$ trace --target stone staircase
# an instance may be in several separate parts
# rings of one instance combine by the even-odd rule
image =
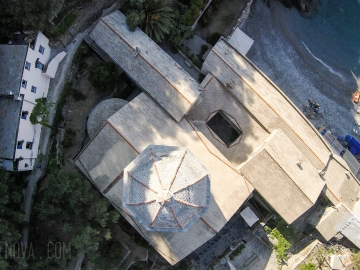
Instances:
[[[109,58],[107,54],[96,44],[92,38],[88,35],[84,40],[102,59],[106,61],[108,61],[108,57]]]
[[[290,249],[289,252],[293,254],[295,254],[297,253],[303,249],[316,239],[317,239],[318,235],[318,232],[314,230],[311,234],[311,235],[308,236],[295,243]]]

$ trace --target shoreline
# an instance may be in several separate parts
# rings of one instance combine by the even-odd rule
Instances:
[[[254,2],[251,8],[252,10],[248,19],[243,25],[241,29],[254,40],[254,44],[246,56],[267,75],[294,103],[302,112],[302,105],[307,103],[309,98],[320,103],[324,114],[323,118],[309,119],[316,128],[320,126],[325,126],[331,130],[335,135],[344,135],[349,134],[352,130],[354,119],[355,107],[351,100],[351,95],[356,89],[356,80],[351,75],[335,65],[324,56],[315,54],[310,48],[318,41],[313,44],[300,40],[296,31],[302,28],[296,29],[287,21],[292,16],[301,16],[296,9],[287,9],[278,2],[274,2],[270,8],[265,5],[264,1],[259,0]],[[342,76],[341,80],[338,75]]]

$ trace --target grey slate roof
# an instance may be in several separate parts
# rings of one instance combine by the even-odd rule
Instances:
[[[252,114],[263,127],[270,132],[280,127],[284,132],[314,165],[319,171],[323,168],[327,161],[330,153],[330,149],[317,134],[317,132],[311,124],[296,107],[273,82],[264,75],[259,69],[244,56],[240,54],[229,44],[221,38],[212,49],[203,65],[203,69],[208,71],[213,74],[242,105],[249,110]]]
[[[272,133],[264,144],[254,151],[254,157],[242,166],[238,168],[261,195],[282,217],[288,224],[290,224],[315,204],[325,184],[312,164],[287,136],[280,128]]]
[[[0,95],[6,95],[7,91],[11,91],[15,94],[18,94],[20,87],[24,66],[25,61],[28,47],[27,45],[0,45]]]
[[[199,96],[199,84],[188,74],[168,55],[155,43],[138,28],[133,32],[129,31],[126,25],[126,17],[120,11],[116,11],[101,19],[92,32],[90,36],[102,50],[104,50],[135,82],[155,99],[175,120],[179,122]]]
[[[102,127],[106,120],[128,103],[128,101],[117,98],[113,98],[102,101],[90,112],[89,118],[87,122],[87,131],[89,135],[90,138],[93,138],[97,131]]]
[[[239,207],[248,197],[254,189],[212,144],[200,132],[199,133],[185,117],[178,123],[150,97],[147,93],[143,92],[108,119],[103,127],[86,147],[75,159],[75,163],[110,201],[116,208],[153,247],[167,260],[173,265],[188,255],[207,241],[223,228],[227,221],[232,217]],[[188,148],[200,162],[204,165],[211,175],[210,195],[210,202],[208,210],[185,232],[155,231],[146,230],[123,206],[123,199],[124,169],[143,151],[151,144],[184,147]]]
[[[0,158],[13,159],[14,157],[16,140],[17,136],[17,131],[19,124],[21,107],[22,105],[22,101],[16,101],[11,97],[0,97],[0,154]]]

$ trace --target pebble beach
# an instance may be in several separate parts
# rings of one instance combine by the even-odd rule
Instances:
[[[310,119],[316,128],[324,125],[336,135],[353,134],[353,129],[358,127],[355,118],[357,106],[352,102],[352,94],[360,88],[360,26],[354,15],[360,14],[360,4],[359,0],[337,1],[323,0],[316,5],[310,14],[301,15],[296,8],[287,9],[276,1],[272,1],[270,8],[262,0],[257,0],[252,3],[250,14],[240,29],[255,41],[247,56],[254,63],[271,79],[275,82],[290,99],[302,110],[303,105],[307,103],[308,99],[320,103],[323,117]]]

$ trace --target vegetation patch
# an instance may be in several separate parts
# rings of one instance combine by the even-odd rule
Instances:
[[[220,38],[222,35],[222,34],[218,32],[215,32],[211,34],[207,37],[206,41],[212,45],[214,46]]]
[[[56,104],[56,109],[52,125],[53,127],[53,134],[51,135],[55,135],[57,130],[60,126],[63,120],[64,120],[63,113],[63,109],[66,103],[67,98],[71,91],[72,87],[72,83],[69,81],[67,82],[66,82]]]
[[[48,163],[46,169],[46,173],[56,175],[58,171],[57,160],[57,153],[56,144],[56,140],[54,140],[51,147],[48,159]]]
[[[138,1],[130,0],[128,12],[126,21],[128,26],[131,31],[135,31],[136,27],[140,27],[148,36],[156,42],[160,42],[164,40],[165,36],[169,34],[171,30],[174,26],[174,13],[167,0],[156,0]]]
[[[49,108],[54,104],[50,103],[47,103],[46,98],[39,98],[35,100],[36,104],[34,107],[29,119],[30,119],[30,121],[33,125],[38,124],[40,124],[44,126],[50,127],[48,122]]]
[[[358,251],[352,255],[354,256],[352,257],[353,263],[356,269],[360,269],[360,251]]]
[[[80,91],[76,89],[72,89],[72,94],[73,98],[77,101],[81,101],[86,100],[87,97],[81,92]]]
[[[230,255],[229,257],[231,261],[232,260],[242,253],[242,250],[245,249],[245,245],[244,244],[240,244]]]
[[[114,63],[104,62],[103,62],[92,65],[89,70],[89,79],[90,83],[94,86],[97,91],[100,92],[107,93],[105,92],[113,91],[115,87],[118,82],[118,79],[119,75],[117,71],[116,66]]]
[[[77,17],[73,12],[69,12],[71,13],[67,14],[62,22],[62,23],[57,26],[56,27],[52,33],[53,38],[54,37],[57,37],[65,33],[75,21]]]
[[[299,270],[315,270],[317,266],[315,263],[310,263],[312,262],[305,264],[301,264],[299,268]]]
[[[53,22],[56,26],[57,25],[63,20],[66,15],[70,13],[75,6],[75,4],[74,4],[72,5],[71,5],[65,8],[59,12],[53,20]]]
[[[287,255],[287,250],[291,248],[291,245],[280,232],[277,228],[271,229],[270,228],[266,226],[265,229],[266,232],[269,233],[271,239],[276,239],[276,243],[273,243],[273,247],[276,253],[277,261],[277,262],[280,268],[280,266],[282,261],[286,259]]]
[[[296,234],[295,230],[293,226],[287,224],[279,215],[275,215],[275,217],[269,220],[266,226],[272,229],[277,228],[277,229],[286,239],[288,241],[293,245],[296,241]]]
[[[2,168],[0,168],[0,210],[1,208],[0,217],[0,240],[2,245],[0,251],[1,258],[0,263],[0,269],[25,269],[26,267],[25,257],[20,255],[17,249],[18,245],[16,246],[12,243],[18,243],[21,236],[21,230],[26,226],[25,217],[21,208],[23,197],[22,190],[25,188],[24,183],[20,177],[15,177]]]
[[[75,171],[69,171],[65,172],[60,172],[55,176],[50,177],[47,182],[47,188],[40,191],[34,204],[31,220],[33,225],[30,232],[30,241],[35,242],[34,249],[34,258],[28,259],[29,269],[68,269],[67,265],[71,259],[75,258],[80,254],[86,254],[91,261],[95,264],[97,269],[112,269],[116,264],[120,262],[121,257],[114,258],[114,256],[121,256],[123,250],[121,244],[113,240],[113,224],[118,222],[119,214],[109,203],[91,184],[86,178]],[[66,245],[66,249],[63,249],[61,258],[54,256],[49,256],[49,243],[55,243],[60,242]]]

